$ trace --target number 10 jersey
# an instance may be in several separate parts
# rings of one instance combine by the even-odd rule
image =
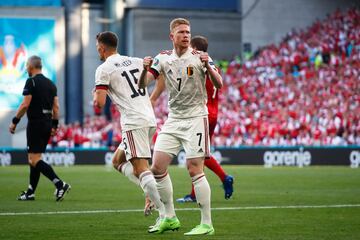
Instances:
[[[143,59],[125,56],[115,54],[108,57],[105,62],[98,67],[95,74],[95,81],[96,89],[102,89],[107,90],[108,95],[119,111],[121,115],[121,123],[122,131],[126,131],[146,127],[156,127],[156,121],[153,109],[148,94],[147,89],[139,89],[137,83],[143,68]]]

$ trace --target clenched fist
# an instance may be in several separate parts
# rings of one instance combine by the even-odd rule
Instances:
[[[200,55],[200,59],[204,64],[207,68],[208,65],[209,63],[209,56],[207,52],[201,52]]]
[[[150,56],[145,56],[147,57],[144,57],[143,61],[143,65],[144,69],[149,70],[152,64],[153,60],[154,59]]]

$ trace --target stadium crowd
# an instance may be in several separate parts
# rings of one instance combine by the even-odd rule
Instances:
[[[229,146],[258,145],[269,146],[280,145],[284,146],[303,145],[360,145],[360,10],[354,8],[345,12],[337,11],[330,15],[323,21],[318,20],[306,30],[292,31],[277,45],[273,44],[260,49],[254,53],[252,57],[241,63],[236,59],[227,63],[221,62],[223,72],[224,86],[221,90],[219,105],[219,117],[213,141],[213,146]],[[66,126],[61,126],[59,132],[51,141],[52,146],[60,146],[71,147],[75,146],[94,147],[104,146],[115,147],[121,142],[119,115],[112,107],[112,120],[108,121],[104,116],[86,117],[82,127],[77,123]],[[160,129],[167,116],[167,97],[164,93],[158,101],[155,112]]]

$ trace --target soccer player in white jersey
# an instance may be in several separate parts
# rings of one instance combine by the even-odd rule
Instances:
[[[161,216],[165,216],[165,208],[163,203],[161,202],[159,193],[157,190],[155,178],[149,168],[148,161],[151,157],[150,143],[156,128],[156,121],[146,88],[138,89],[137,82],[143,67],[143,60],[139,58],[135,58],[121,55],[117,52],[118,39],[115,33],[109,32],[101,32],[96,37],[97,41],[96,45],[100,59],[104,61],[97,69],[95,75],[95,90],[93,94],[93,99],[96,106],[102,108],[105,104],[107,94],[121,113],[122,141],[115,153],[113,159],[114,168],[126,175],[129,179],[141,187],[145,193],[151,200],[159,211]]]
[[[171,21],[170,26],[170,36],[174,49],[169,51],[163,51],[154,58],[145,57],[143,62],[144,66],[139,82],[139,87],[144,88],[151,81],[158,77],[159,73],[163,73],[169,97],[169,115],[157,138],[154,149],[153,163],[151,169],[156,179],[158,188],[161,198],[165,205],[165,218],[160,217],[156,224],[148,231],[153,232],[162,232],[180,227],[180,223],[174,211],[172,183],[168,171],[168,165],[181,148],[185,150],[187,158],[187,168],[193,183],[201,213],[201,220],[200,224],[184,235],[211,235],[215,232],[212,224],[210,203],[211,195],[210,187],[203,171],[205,157],[209,157],[210,147],[208,128],[207,109],[206,105],[207,97],[205,85],[205,76],[207,72],[215,88],[222,88],[222,79],[207,53],[196,51],[190,47],[190,22],[182,18],[178,18]]]

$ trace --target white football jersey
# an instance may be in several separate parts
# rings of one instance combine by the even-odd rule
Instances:
[[[95,74],[95,83],[97,89],[107,89],[107,93],[121,114],[121,122],[122,130],[125,131],[145,127],[156,127],[156,121],[153,109],[148,94],[147,89],[139,89],[137,83],[143,68],[143,59],[119,55],[118,53],[107,58],[105,62],[98,67]]]
[[[155,58],[151,67],[151,72],[156,76],[163,71],[165,78],[165,83],[169,98],[168,107],[169,105],[169,117],[174,118],[189,118],[202,116],[206,116],[208,113],[206,104],[207,100],[207,94],[205,85],[206,79],[205,77],[206,69],[200,59],[200,52],[190,48],[179,58],[174,50],[160,52]],[[209,58],[209,64],[215,69],[216,69],[210,57]]]

